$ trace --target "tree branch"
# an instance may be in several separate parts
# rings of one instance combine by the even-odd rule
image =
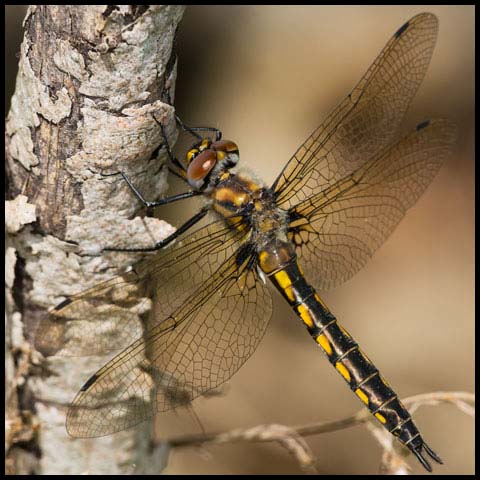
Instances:
[[[380,471],[385,474],[407,474],[410,468],[406,462],[407,451],[381,426],[377,426],[370,422],[373,418],[365,408],[353,415],[336,421],[312,423],[307,425],[291,427],[274,424],[266,424],[244,429],[237,429],[225,432],[207,433],[177,437],[164,440],[171,448],[182,448],[210,444],[221,444],[239,442],[267,442],[274,441],[278,442],[290,452],[303,471],[310,473],[315,472],[315,458],[304,438],[309,436],[331,432],[353,427],[360,424],[366,423],[369,430],[379,442],[384,450],[380,466]],[[445,403],[451,403],[466,414],[473,416],[475,396],[467,392],[434,392],[410,397],[401,400],[412,413],[421,406],[435,406]]]
[[[157,158],[151,158],[163,139],[157,120],[162,122],[172,143],[176,134],[173,107],[166,102],[173,97],[176,72],[176,60],[173,45],[176,29],[183,13],[183,6],[30,6],[24,22],[25,33],[21,49],[16,87],[6,125],[6,144],[9,210],[8,271],[12,273],[11,287],[13,295],[7,293],[9,332],[22,331],[20,340],[11,334],[7,346],[17,365],[19,355],[31,366],[21,379],[12,371],[9,398],[14,399],[20,383],[22,398],[12,403],[10,427],[23,415],[14,413],[21,403],[23,411],[37,411],[40,425],[29,424],[31,442],[26,447],[36,454],[40,453],[42,473],[123,473],[127,465],[142,462],[148,449],[145,442],[138,440],[149,436],[149,425],[112,437],[95,439],[95,449],[88,440],[71,442],[64,429],[65,412],[53,404],[67,404],[91,372],[101,366],[100,359],[70,359],[51,357],[46,370],[37,355],[25,342],[33,339],[36,326],[46,309],[58,303],[62,295],[71,295],[112,275],[139,257],[112,254],[92,257],[81,253],[134,241],[139,246],[161,240],[174,230],[158,219],[135,217],[139,204],[119,176],[105,177],[104,173],[127,172],[148,198],[155,199],[166,190],[167,169],[161,167],[166,158],[163,148]],[[25,473],[20,465],[16,432],[24,429],[10,428],[8,451],[12,473]],[[43,398],[54,401],[43,403],[34,398]],[[29,465],[27,472],[40,470]],[[93,461],[100,454],[102,462]],[[28,215],[34,209],[35,219]]]

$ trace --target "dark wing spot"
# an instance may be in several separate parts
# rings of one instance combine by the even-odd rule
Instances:
[[[400,27],[397,31],[394,36],[397,38],[401,36],[409,26],[409,22],[406,22],[405,24]]]
[[[298,213],[298,212],[294,210],[290,210],[288,213],[288,217],[289,223],[290,223],[303,217],[303,216]]]
[[[93,374],[82,387],[80,391],[85,392],[83,391],[87,391],[92,384],[98,379],[97,374]]]
[[[239,267],[243,265],[246,259],[247,259],[251,256],[253,249],[253,245],[250,243],[245,243],[237,250],[236,257],[236,263],[237,267]]]
[[[60,310],[71,303],[72,301],[72,299],[68,297],[66,299],[57,305],[55,306],[53,310]]]
[[[430,123],[430,120],[425,120],[427,121],[421,122],[421,123],[417,125],[416,129],[417,131],[427,127]]]

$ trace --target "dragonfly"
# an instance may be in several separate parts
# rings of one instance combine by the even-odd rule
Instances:
[[[305,140],[269,187],[239,167],[239,147],[232,141],[224,140],[218,128],[189,128],[177,117],[180,127],[196,139],[182,161],[176,158],[165,141],[173,171],[190,186],[187,192],[151,202],[145,200],[128,176],[122,173],[133,194],[148,208],[199,196],[204,198],[205,205],[170,236],[148,248],[104,248],[130,252],[153,252],[125,273],[65,299],[51,311],[39,325],[35,342],[39,351],[69,355],[96,354],[112,351],[112,345],[126,347],[84,383],[67,412],[66,428],[71,437],[98,437],[127,429],[161,412],[187,404],[229,380],[255,351],[264,335],[272,313],[271,289],[276,288],[292,308],[327,359],[379,423],[411,451],[427,471],[433,471],[429,461],[442,462],[439,456],[427,445],[403,403],[383,376],[317,293],[341,284],[359,271],[394,230],[407,211],[424,192],[454,148],[457,127],[450,121],[441,119],[423,121],[405,137],[399,134],[400,123],[428,68],[438,33],[438,20],[432,13],[422,13],[411,18],[395,33],[352,91]],[[112,339],[108,334],[108,324],[114,319],[121,333]],[[74,329],[82,330],[84,346],[71,340]],[[138,329],[138,317],[145,321],[144,331]]]

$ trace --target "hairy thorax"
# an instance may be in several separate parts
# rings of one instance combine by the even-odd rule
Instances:
[[[286,239],[287,217],[287,212],[281,209],[276,205],[273,192],[260,182],[245,174],[233,174],[227,173],[210,193],[210,197],[212,201],[212,208],[229,223],[237,229],[249,229],[252,241],[261,249],[275,238]]]

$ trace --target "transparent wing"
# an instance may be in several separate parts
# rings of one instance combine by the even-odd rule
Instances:
[[[141,287],[138,283],[138,275],[133,271],[98,284],[79,294],[68,297],[41,319],[36,329],[34,342],[35,348],[45,356],[59,355],[64,356],[102,355],[125,347],[132,339],[141,335],[142,327],[140,316],[150,308],[150,302],[141,296]]]
[[[400,28],[390,40],[366,73],[348,97],[332,111],[323,123],[312,133],[289,161],[272,187],[276,194],[278,206],[287,209],[313,195],[317,194],[332,184],[350,174],[376,155],[393,140],[399,125],[427,70],[435,44],[438,30],[438,20],[433,14],[423,13],[414,17]]]
[[[148,316],[152,306],[152,297],[158,291],[161,295],[161,300],[155,305],[156,319],[160,322],[181,305],[191,293],[206,281],[224,262],[233,247],[241,244],[242,236],[228,228],[223,221],[212,223],[186,236],[172,248],[161,250],[147,257],[129,272],[98,284],[77,295],[69,297],[42,319],[36,331],[35,340],[35,347],[45,355],[81,356],[106,354],[126,347],[143,333],[142,318]]]
[[[321,192],[301,202],[290,210],[289,238],[296,244],[302,266],[307,276],[317,289],[328,289],[341,283],[355,274],[367,261],[392,232],[403,217],[407,209],[413,205],[430,183],[454,147],[456,136],[456,126],[445,119],[421,123],[416,130],[352,173]]]
[[[202,233],[202,239],[209,244],[196,259],[193,267],[183,267],[183,274],[177,276],[175,282],[186,279],[186,272],[201,278],[186,296],[180,291],[177,298],[166,298],[158,288],[153,291],[152,306],[146,334],[133,343],[90,378],[77,395],[67,414],[67,431],[74,437],[94,437],[110,434],[133,426],[159,412],[187,404],[194,398],[220,385],[232,376],[255,350],[263,336],[271,314],[271,298],[267,287],[257,276],[254,248],[245,242],[241,245],[229,229],[218,230],[210,225]],[[156,284],[157,270],[139,273],[142,283]],[[164,318],[165,303],[178,306]],[[207,239],[217,237],[212,245]],[[177,265],[185,260],[177,257]]]

